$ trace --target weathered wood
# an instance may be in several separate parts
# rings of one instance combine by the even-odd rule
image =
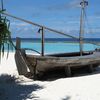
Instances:
[[[58,57],[54,57],[54,55],[52,56],[43,56],[29,55],[27,54],[24,58],[22,53],[20,50],[18,54],[17,51],[15,55],[17,55],[16,61],[18,61],[20,62],[16,64],[18,64],[17,66],[22,66],[22,64],[25,69],[26,67],[30,69],[30,71],[33,75],[34,77],[34,74],[37,75],[42,72],[43,73],[49,70],[53,70],[55,67],[55,69],[60,68],[66,68],[65,71],[67,76],[71,76],[71,68],[75,68],[84,67],[82,66],[86,67],[89,66],[92,72],[92,66],[94,69],[95,65],[99,65],[100,63],[100,52],[94,52],[93,54],[87,55],[87,54],[83,56],[72,56],[71,58],[71,53],[69,58],[69,54],[67,58],[67,52],[66,55],[65,53],[66,57],[63,55],[65,57],[59,57],[62,55],[60,54],[59,54],[60,56]],[[72,55],[74,55],[73,52]],[[19,58],[17,57],[20,56]],[[20,58],[21,57],[23,58]],[[21,62],[21,65],[20,64]]]
[[[71,77],[72,73],[71,72],[71,68],[72,67],[68,66],[66,67],[65,68],[65,73],[67,77]]]
[[[16,39],[16,48],[17,50],[21,49],[21,40],[18,36]]]
[[[23,59],[23,57],[20,52],[21,51],[16,51],[15,55],[15,59],[17,68],[19,75],[23,75],[27,74],[28,71],[27,70],[28,67],[25,61],[25,59]]]
[[[41,51],[41,56],[44,56],[44,28],[42,27],[41,31],[42,29],[42,33],[41,44],[42,42]]]
[[[28,72],[27,69],[28,68],[24,58],[23,59],[24,55],[22,55],[26,53],[25,52],[24,50],[20,52],[21,48],[20,50],[21,46],[21,43],[20,38],[16,38],[16,46],[17,50],[16,48],[15,59],[17,68],[19,75],[24,75]]]
[[[76,68],[83,66],[87,66],[91,64],[93,65],[98,64],[99,66],[100,62],[100,53],[97,57],[95,54],[90,54],[92,55],[88,55],[80,57],[81,56],[77,57],[59,57],[45,56],[44,57],[38,56],[34,56],[37,60],[38,64],[37,62],[37,68],[36,69],[40,71],[45,71],[50,69],[64,67],[68,66]],[[30,56],[27,56],[31,58],[32,58],[31,54]]]
[[[92,73],[94,70],[94,69],[92,64],[91,63],[88,67],[88,72]]]
[[[83,48],[83,41],[84,29],[84,19],[85,15],[84,11],[86,6],[87,6],[85,1],[84,0],[80,3],[81,7],[81,11],[80,22],[80,32],[79,36],[80,44],[80,56],[82,56]]]
[[[30,72],[33,74],[33,75],[35,79],[36,73],[37,60],[33,57],[32,59],[26,57],[27,66],[28,66]]]

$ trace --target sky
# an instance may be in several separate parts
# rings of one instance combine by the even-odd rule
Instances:
[[[79,36],[80,24],[80,15],[81,9],[80,4],[81,0],[4,0],[4,7],[9,14],[10,12],[10,14],[36,23],[52,28],[66,33],[77,37]],[[85,23],[85,32],[84,36],[91,38],[92,37],[100,37],[100,7],[99,9],[100,4],[100,0],[88,0],[89,3],[85,10],[86,14]],[[37,34],[39,28],[28,24],[21,21],[19,21],[9,17],[6,17],[11,20],[11,25],[10,29],[12,33],[12,37],[18,37],[16,36],[25,37],[32,37],[36,38],[40,37],[40,34]],[[46,34],[45,37],[63,37],[63,36],[56,34],[53,33],[46,30],[45,31]]]

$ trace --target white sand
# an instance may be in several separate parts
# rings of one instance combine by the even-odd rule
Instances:
[[[28,79],[23,76],[18,76],[16,65],[14,59],[14,53],[10,53],[8,60],[7,61],[4,57],[0,65],[0,100],[100,100],[100,68],[98,72],[98,73],[92,75],[84,76],[69,78],[61,78],[54,81],[34,81],[30,79]],[[7,75],[3,75],[2,77],[2,74],[9,74]],[[13,77],[14,75],[16,78],[16,79]]]

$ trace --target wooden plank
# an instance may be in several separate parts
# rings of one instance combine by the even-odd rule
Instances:
[[[92,64],[88,66],[88,72],[92,73],[94,70],[93,65]]]
[[[44,57],[38,56],[34,56],[37,60],[38,61],[37,66],[36,70],[37,68],[39,71],[43,71],[43,72],[50,69],[57,68],[61,68],[59,67],[65,68],[63,67],[69,66],[73,68],[74,66],[74,68],[78,68],[84,66],[85,67],[86,66],[90,66],[92,63],[93,67],[95,64],[99,65],[100,63],[100,57],[99,56],[100,54],[96,55],[90,55],[90,58],[88,55],[84,57],[83,56],[81,57],[70,57],[72,58],[68,57],[69,58],[63,57],[59,57],[45,56]],[[27,57],[29,57],[31,60],[32,56],[32,55]]]
[[[23,75],[27,74],[28,71],[27,70],[26,62],[24,60],[22,54],[21,56],[21,48],[20,50],[21,46],[21,41],[19,37],[17,37],[16,40],[16,49],[17,47],[15,54],[15,59],[18,72],[19,75]],[[23,51],[22,50],[23,54],[25,54],[25,51]]]
[[[27,69],[26,63],[23,58],[20,54],[20,51],[16,51],[15,55],[15,59],[18,72],[19,75],[23,75],[27,74],[28,70],[27,72]]]
[[[71,72],[71,68],[72,67],[68,66],[66,67],[65,68],[65,73],[67,77],[71,77],[72,73]]]
[[[41,56],[44,56],[44,28],[42,26],[42,33],[41,44],[42,44],[41,49]]]
[[[21,41],[19,37],[16,37],[16,48],[17,50],[21,49]]]

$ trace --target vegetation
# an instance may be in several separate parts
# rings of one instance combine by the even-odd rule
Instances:
[[[13,47],[13,45],[11,39],[11,32],[9,30],[10,25],[10,21],[7,19],[5,18],[7,17],[0,16],[0,61],[1,59],[1,55],[3,58],[4,54],[4,52],[6,48],[8,52],[7,53],[7,57],[8,59],[9,49]]]

